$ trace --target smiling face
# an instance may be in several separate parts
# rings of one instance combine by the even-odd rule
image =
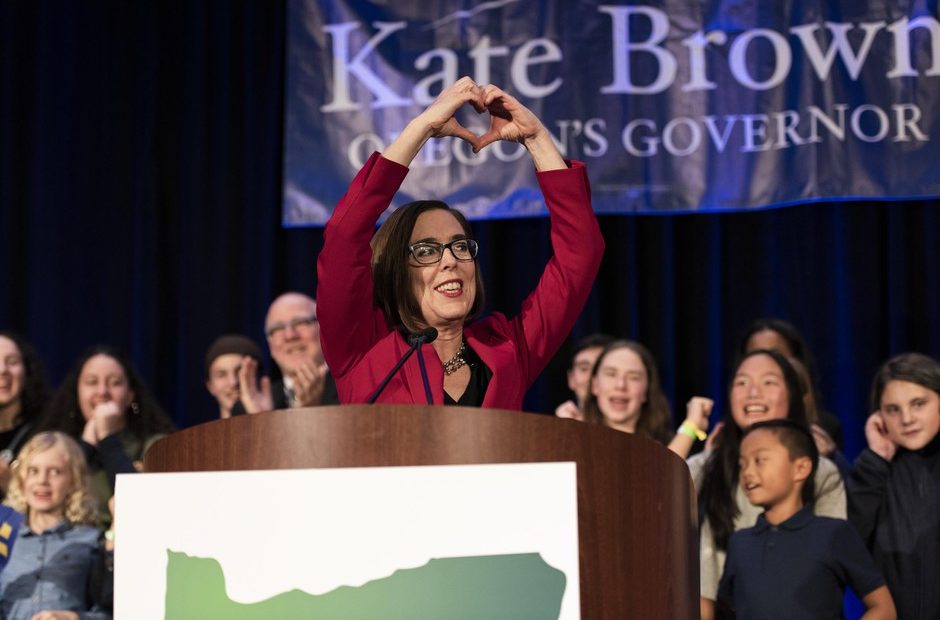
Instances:
[[[413,260],[409,261],[409,268],[412,290],[424,321],[428,326],[440,329],[462,324],[470,313],[476,294],[476,264],[474,260],[458,261],[448,248],[438,263],[423,266]],[[416,220],[408,245],[422,242],[447,243],[456,239],[468,237],[457,218],[444,209],[433,209],[421,213]]]
[[[299,293],[287,293],[277,298],[270,306],[265,323],[268,343],[272,357],[278,365],[284,375],[293,376],[302,366],[316,366],[323,363],[320,341],[319,324],[316,320],[316,302],[311,298]]]
[[[66,453],[61,445],[54,445],[48,449],[32,454],[26,463],[20,465],[24,468],[23,479],[23,491],[26,503],[32,513],[41,513],[63,517],[66,501],[74,486],[72,470]]]
[[[788,417],[789,403],[786,383],[782,370],[773,358],[765,354],[757,354],[746,358],[739,367],[733,379],[730,397],[732,418],[742,430],[755,422],[772,419],[782,419]]]
[[[887,383],[882,393],[880,411],[890,440],[899,446],[912,451],[919,450],[931,442],[940,431],[940,394],[919,384],[900,380],[894,380]]]
[[[634,433],[642,411],[642,406],[646,402],[649,382],[648,372],[640,356],[631,349],[623,347],[611,350],[598,361],[597,371],[591,383],[591,389],[606,425]]]
[[[812,468],[812,461],[806,457],[791,458],[788,450],[773,431],[762,428],[751,432],[741,440],[739,466],[739,482],[750,502],[754,505],[766,508],[777,505],[785,500],[794,498],[801,491],[796,483],[807,479]]]
[[[87,421],[93,417],[95,407],[106,402],[114,402],[122,412],[127,410],[135,396],[130,387],[127,376],[120,363],[111,356],[104,354],[96,354],[88,359],[82,367],[78,380],[78,401],[82,414]]]
[[[238,372],[245,356],[235,353],[221,354],[213,360],[209,369],[209,375],[206,381],[207,389],[218,402],[222,413],[222,417],[228,417],[232,408],[239,398],[239,385]]]
[[[0,411],[11,409],[20,409],[22,402],[22,396],[25,383],[25,368],[21,352],[14,341],[4,336],[0,336]]]

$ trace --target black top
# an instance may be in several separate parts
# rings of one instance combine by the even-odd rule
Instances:
[[[459,400],[455,400],[444,390],[444,404],[449,405],[478,407],[482,406],[488,385],[492,377],[492,372],[482,361],[472,348],[468,344],[463,357],[471,371],[470,379],[466,389]]]
[[[898,619],[940,619],[940,504],[940,433],[926,447],[914,452],[900,448],[890,463],[869,449],[862,450],[847,481],[848,511],[849,519],[861,534],[884,575],[898,612]]]
[[[19,450],[25,443],[30,434],[32,426],[30,423],[22,423],[8,431],[0,432],[0,450],[10,450],[14,459]]]
[[[0,432],[0,450],[5,451],[9,451],[7,455],[11,460],[16,458],[20,448],[24,445],[27,439],[31,434],[32,424],[27,422],[19,425],[8,431]],[[0,489],[0,502],[5,498],[5,492]]]
[[[130,456],[128,455],[120,438],[120,433],[114,433],[100,440],[97,446],[93,446],[82,440],[79,443],[85,455],[90,471],[95,472],[101,469],[106,471],[111,490],[115,489],[116,474],[136,473],[137,471]]]
[[[752,618],[764,620],[805,618],[822,619],[842,619],[844,589],[847,584],[861,598],[884,584],[884,580],[858,534],[847,521],[814,515],[808,506],[777,526],[770,525],[762,513],[754,527],[741,530],[733,534],[729,542],[725,567],[719,588],[719,602],[733,606],[737,620]]]

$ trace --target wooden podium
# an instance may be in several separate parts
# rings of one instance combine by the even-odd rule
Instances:
[[[654,441],[591,424],[545,416],[508,411],[469,408],[396,405],[350,405],[276,411],[211,422],[180,431],[156,443],[145,456],[146,472],[212,471],[299,468],[399,466],[570,461],[577,462],[581,613],[583,619],[690,619],[698,617],[698,545],[694,493],[688,469],[684,461]]]

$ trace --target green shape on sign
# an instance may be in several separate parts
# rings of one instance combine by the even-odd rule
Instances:
[[[398,570],[388,577],[370,581],[358,587],[343,586],[322,595],[313,595],[295,589],[256,603],[244,604],[233,601],[227,596],[223,571],[217,559],[194,557],[168,549],[167,584],[165,606],[166,620],[270,620],[310,619],[443,620],[557,620],[566,584],[565,574],[547,564],[538,553],[462,557],[435,559],[418,568]]]

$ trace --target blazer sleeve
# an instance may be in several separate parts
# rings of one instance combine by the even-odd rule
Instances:
[[[325,360],[334,376],[343,376],[370,347],[387,332],[381,312],[373,307],[370,241],[380,215],[388,208],[394,195],[407,175],[408,168],[384,158],[374,152],[354,179],[347,191],[336,207],[324,230],[324,245],[318,257],[317,315],[321,325],[321,345]]]
[[[604,251],[604,242],[591,202],[591,195],[587,169],[582,162],[572,161],[569,168],[542,172],[536,174],[551,217],[551,240],[553,253],[535,289],[523,302],[520,313],[512,322],[516,343],[524,343],[523,354],[524,374],[529,385],[545,367],[569,333],[582,309],[593,285]]]

